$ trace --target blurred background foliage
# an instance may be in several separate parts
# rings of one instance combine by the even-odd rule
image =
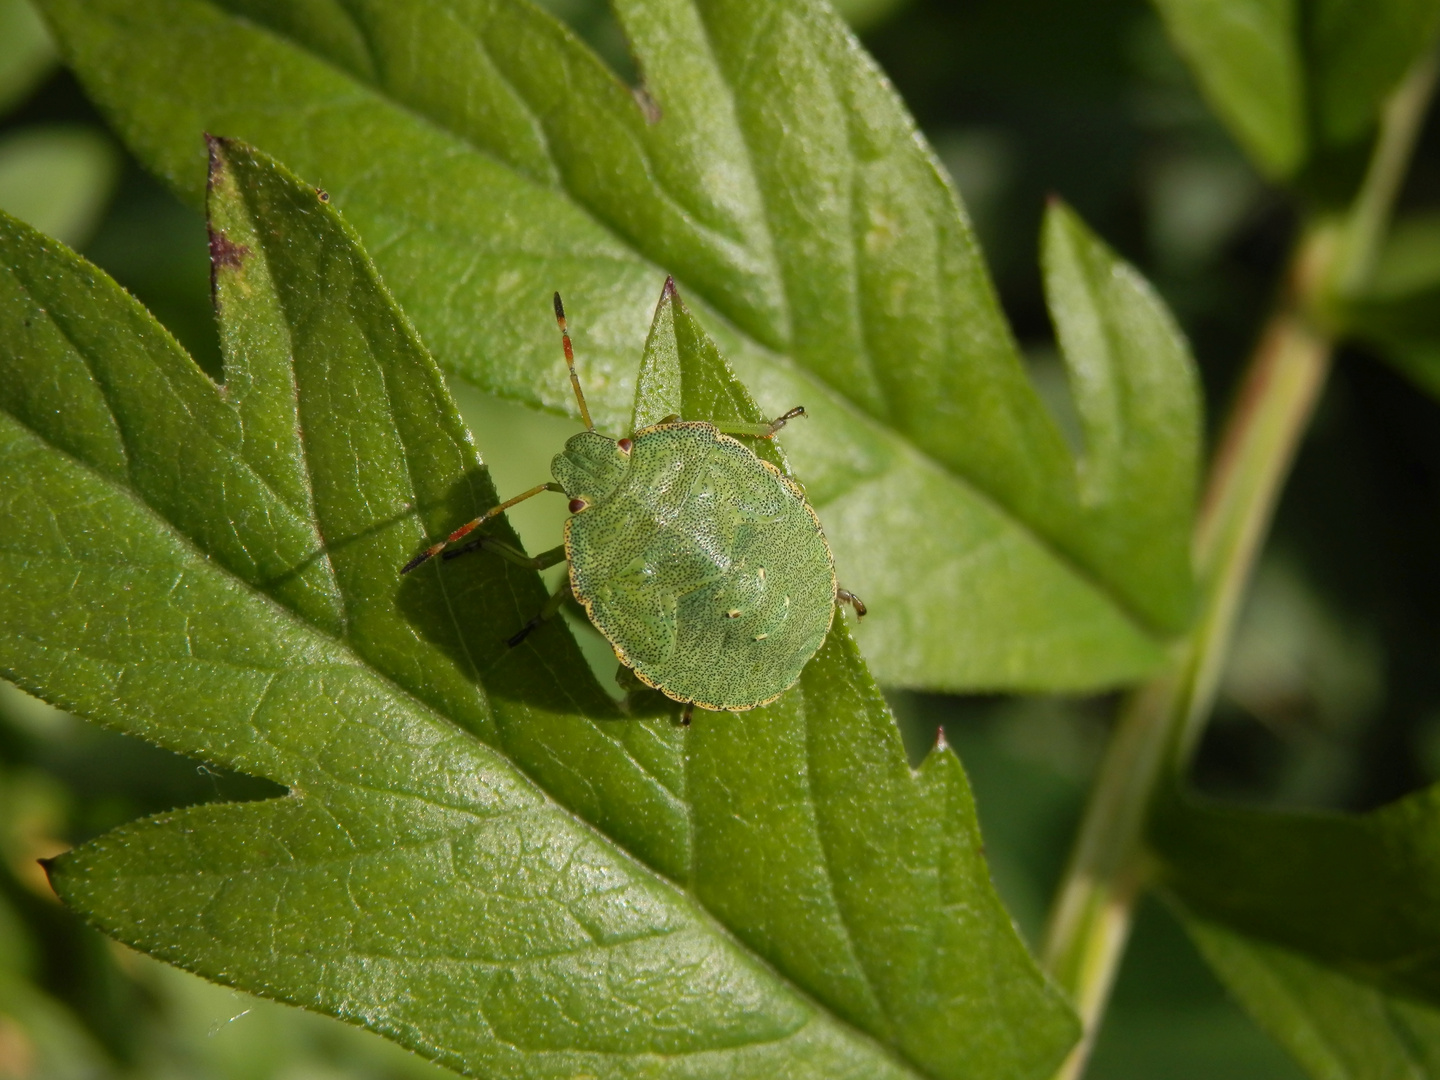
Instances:
[[[1274,291],[1299,208],[1257,174],[1209,112],[1146,0],[847,0],[839,5],[895,82],[962,192],[1036,380],[1063,424],[1072,412],[1045,311],[1035,253],[1045,196],[1059,193],[1157,285],[1192,338],[1215,423]],[[1399,371],[1440,392],[1440,350],[1376,316],[1370,338],[1386,348],[1344,350],[1286,493],[1243,618],[1218,711],[1194,768],[1200,789],[1254,804],[1369,809],[1440,778],[1440,431],[1435,402]],[[81,926],[54,901],[35,861],[140,815],[207,800],[267,797],[275,791],[80,722],[0,684],[0,1078],[170,1077],[279,1080],[440,1076],[442,1071],[361,1030],[223,989],[129,952]],[[210,371],[219,374],[203,224],[129,159],[64,69],[25,0],[0,1],[0,206],[84,252],[142,300]],[[996,881],[1028,939],[1037,940],[1113,710],[1111,700],[960,698],[896,692],[891,699],[917,758],[942,726],[971,773]],[[1301,1072],[1227,999],[1161,903],[1146,902],[1088,1075],[1095,1078],[1299,1077]],[[571,425],[456,387],[503,492],[532,484]],[[1380,273],[1375,293],[1405,294],[1409,281],[1436,281],[1440,202],[1440,123],[1423,134],[1400,209],[1410,217]],[[600,0],[546,0],[622,74],[634,75],[619,32]],[[512,517],[532,548],[551,544],[564,510],[530,503]]]

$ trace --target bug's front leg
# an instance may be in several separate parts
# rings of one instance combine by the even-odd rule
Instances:
[[[803,406],[797,406],[784,414],[766,423],[757,424],[721,421],[713,421],[715,427],[723,433],[734,435],[745,435],[767,439],[773,438],[790,420],[806,416],[806,412]]]
[[[550,491],[563,493],[563,487],[554,481],[534,487],[488,510],[483,514],[455,530],[444,539],[431,545],[424,551],[409,561],[400,571],[402,575],[407,574],[446,549],[448,545],[461,539],[489,520],[517,504],[544,492]]]
[[[843,588],[838,588],[836,598],[838,604],[849,604],[854,610],[858,618],[863,618],[868,612],[866,605],[857,595]]]

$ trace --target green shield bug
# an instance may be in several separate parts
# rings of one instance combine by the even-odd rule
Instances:
[[[554,306],[573,389],[586,430],[571,437],[552,463],[553,480],[505,501],[436,542],[401,569],[406,574],[442,551],[446,558],[484,549],[536,570],[568,561],[568,577],[539,613],[508,641],[513,647],[573,595],[623,663],[641,682],[684,704],[684,723],[693,708],[741,712],[773,701],[793,685],[828,633],[837,603],[850,603],[862,617],[866,609],[856,596],[837,586],[832,555],[818,519],[797,482],[732,436],[769,439],[805,410],[797,408],[766,424],[716,423],[672,417],[617,440],[595,432],[579,380],[561,299],[556,292]],[[533,557],[482,533],[459,548],[447,549],[508,508],[549,490],[570,498],[563,545]]]

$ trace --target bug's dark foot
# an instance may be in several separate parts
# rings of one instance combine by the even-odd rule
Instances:
[[[680,725],[687,728],[691,725],[691,721],[693,713],[695,707],[693,702],[685,704],[680,717]]]
[[[507,639],[507,646],[511,648],[517,647],[521,643],[540,625],[543,620],[543,616],[536,616],[523,625],[519,631]]]
[[[447,549],[441,553],[442,559],[447,561],[481,549],[485,546],[485,537],[480,537],[457,548]]]
[[[868,613],[868,609],[862,600],[853,593],[842,588],[837,590],[837,602],[844,604],[848,603],[855,611],[857,618],[862,618]]]
[[[796,406],[781,416],[770,421],[768,434],[765,438],[773,438],[790,420],[807,416],[804,406]]]

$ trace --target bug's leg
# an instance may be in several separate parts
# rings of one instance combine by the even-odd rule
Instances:
[[[695,707],[694,702],[686,702],[683,708],[680,719],[680,726],[688,728],[691,724],[692,717]]]
[[[862,618],[869,612],[863,601],[855,594],[841,587],[837,592],[837,604],[849,604],[854,610],[858,618]]]
[[[560,587],[546,602],[539,613],[526,622],[517,633],[507,639],[507,645],[512,648],[523,642],[541,623],[555,615],[572,595],[570,580],[567,576]]]
[[[768,439],[773,438],[790,420],[806,416],[806,412],[803,406],[797,406],[784,414],[766,423],[753,424],[723,421],[714,422],[717,429],[724,433],[734,435],[745,435]]]
[[[403,576],[441,552],[450,544],[462,538],[487,521],[524,500],[547,491],[564,492],[563,487],[554,481],[530,489],[488,510],[482,515],[458,528],[443,540],[433,544],[405,565],[400,571]]]
[[[446,560],[452,559],[476,550],[492,551],[515,564],[531,570],[542,570],[561,562],[566,558],[565,549],[563,544],[532,557],[509,544],[492,536],[482,535],[457,548],[443,551],[442,558]]]

